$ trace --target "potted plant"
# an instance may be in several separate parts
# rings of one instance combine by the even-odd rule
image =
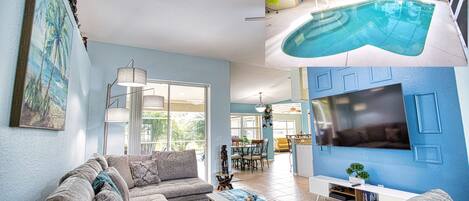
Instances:
[[[349,168],[346,169],[346,172],[349,176],[349,180],[352,184],[353,183],[365,184],[365,179],[366,181],[369,177],[369,173],[364,170],[364,165],[363,165],[359,163],[352,163]]]
[[[243,144],[248,144],[250,140],[246,137],[248,136],[243,135],[241,140]]]

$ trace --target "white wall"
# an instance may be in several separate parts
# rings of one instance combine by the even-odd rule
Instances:
[[[105,89],[106,83],[112,82],[116,76],[117,68],[127,65],[131,57],[135,59],[135,66],[147,69],[148,75],[148,79],[170,80],[206,84],[210,85],[209,93],[210,95],[209,104],[210,140],[209,149],[212,153],[208,157],[212,159],[211,169],[212,181],[214,181],[214,173],[218,171],[220,144],[231,144],[230,131],[230,88],[229,63],[225,61],[163,52],[154,50],[130,47],[98,42],[89,42],[89,52],[93,67],[91,75],[91,83],[89,115],[86,150],[86,155],[89,156],[93,153],[102,151],[104,110],[105,106]],[[111,124],[110,128],[108,144],[108,154],[123,154],[123,149],[125,124]],[[113,94],[125,93],[125,88],[117,86],[113,88]],[[121,99],[122,104],[125,99]]]
[[[0,200],[9,201],[21,201],[42,200],[56,188],[59,178],[67,172],[84,162],[85,144],[87,121],[87,114],[89,87],[89,74],[91,66],[86,51],[83,46],[77,29],[74,34],[71,57],[68,101],[65,131],[61,132],[35,129],[9,128],[10,113],[21,31],[24,6],[24,0],[1,0],[0,5],[0,98]]]
[[[455,75],[458,93],[459,103],[460,103],[461,113],[463,125],[465,136],[466,144],[467,148],[466,149],[468,153],[468,158],[469,156],[469,67],[455,67]]]

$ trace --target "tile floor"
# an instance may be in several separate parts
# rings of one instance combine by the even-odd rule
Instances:
[[[267,15],[266,26],[266,43],[265,52],[266,65],[270,66],[285,67],[324,66],[384,66],[466,66],[467,62],[465,54],[455,25],[452,19],[448,3],[443,1],[427,0],[422,0],[436,5],[427,37],[424,50],[419,56],[406,56],[397,54],[368,45],[362,47],[354,50],[334,55],[314,58],[301,58],[290,56],[284,53],[282,49],[282,44],[284,40],[288,35],[310,19],[310,13],[341,6],[359,3],[367,0],[305,0],[299,6],[292,8],[282,10],[276,15],[274,11]]]
[[[310,193],[309,194],[308,178],[305,177],[295,176],[290,172],[289,161],[289,153],[283,153],[281,154],[276,154],[274,161],[270,163],[270,168],[264,167],[264,171],[256,170],[252,174],[250,170],[240,171],[235,171],[234,177],[240,180],[232,183],[234,188],[244,188],[255,192],[265,197],[269,201],[333,201],[336,199],[327,198]]]

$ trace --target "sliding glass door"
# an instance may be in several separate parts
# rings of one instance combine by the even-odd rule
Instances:
[[[170,106],[169,112],[170,122],[170,139],[168,140],[170,149],[174,151],[180,151],[193,149],[196,151],[198,164],[198,173],[199,177],[205,179],[206,148],[207,147],[206,138],[206,87],[192,86],[170,85],[170,100],[169,98]]]
[[[203,85],[197,85],[181,83],[167,82],[149,82],[144,89],[143,95],[155,95],[164,96],[164,106],[162,109],[148,108],[142,108],[142,120],[140,149],[142,154],[150,154],[154,151],[170,151],[196,150],[198,166],[199,177],[206,180],[207,160],[206,162],[207,150],[207,120],[207,109],[206,105],[207,101],[207,87]]]

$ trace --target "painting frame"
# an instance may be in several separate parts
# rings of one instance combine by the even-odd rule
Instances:
[[[22,31],[20,38],[19,49],[10,116],[10,127],[33,128],[60,131],[65,130],[65,125],[68,97],[68,91],[70,68],[70,59],[72,50],[75,26],[70,17],[68,5],[62,0],[26,0],[25,5],[23,18]],[[39,76],[37,72],[38,67],[40,70]],[[38,47],[38,41],[42,41]]]

